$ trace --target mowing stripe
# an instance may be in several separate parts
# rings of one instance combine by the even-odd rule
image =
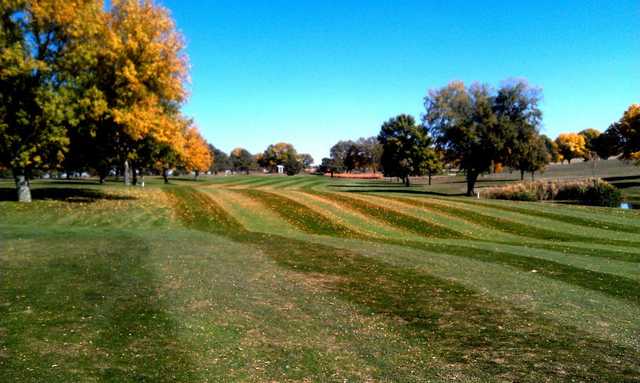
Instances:
[[[229,233],[242,233],[246,232],[245,228],[233,217],[229,214],[207,195],[192,188],[193,187],[172,187],[163,189],[170,195],[173,196],[173,206],[180,219],[187,227],[199,230],[225,235]]]
[[[530,241],[514,243],[513,241],[504,241],[493,237],[490,242],[497,243],[502,243],[510,245],[516,244],[551,251],[596,257],[635,263],[640,262],[640,253],[627,250],[606,249],[574,246],[567,244],[555,242],[549,242],[549,240],[558,239],[554,232],[538,228],[515,222],[492,216],[454,207],[450,205],[444,206],[428,202],[423,198],[419,199],[385,196],[380,197],[403,201],[409,204],[428,209],[431,208],[438,209],[445,214],[457,215],[461,218],[465,219],[519,236],[539,239],[544,241]],[[561,241],[568,242],[599,243],[597,239],[595,240],[591,237],[577,237],[568,235]],[[438,199],[436,201],[444,201],[448,202],[448,200]],[[545,232],[550,232],[549,237],[547,237]]]
[[[317,181],[310,176],[293,176],[295,177],[290,177],[288,181],[274,186],[273,189],[293,188],[291,187],[296,188],[302,185],[309,183],[311,181],[315,181],[313,182]]]
[[[459,200],[452,201],[439,198],[428,201],[426,198],[413,198],[383,195],[379,197],[400,201],[418,207],[435,210],[473,222],[505,232],[515,235],[551,241],[566,242],[575,242],[594,243],[608,245],[615,245],[636,248],[640,246],[640,242],[620,239],[611,239],[593,236],[580,235],[564,232],[554,230],[550,230],[516,221],[512,219],[499,217],[492,215],[454,206],[451,202],[459,202]]]
[[[432,252],[458,256],[514,267],[527,272],[535,272],[543,276],[579,286],[584,288],[602,292],[616,298],[640,304],[640,282],[626,277],[588,270],[560,263],[550,260],[515,254],[509,252],[479,248],[472,244],[458,245],[450,244],[407,241],[392,241],[386,240],[386,242],[402,246],[407,246]]]
[[[265,206],[258,201],[235,189],[228,189],[220,191],[212,191],[208,190],[208,192],[216,202],[232,216],[238,220],[248,231],[259,233],[269,233],[281,235],[295,236],[297,237],[304,234],[299,229],[281,218],[281,216]]]
[[[345,206],[356,210],[364,214],[389,225],[399,227],[415,233],[425,237],[434,238],[467,238],[464,234],[446,227],[439,225],[384,207],[338,193],[310,191],[308,192],[337,202]]]
[[[466,209],[458,208],[450,204],[444,205],[437,203],[430,202],[423,198],[419,200],[410,198],[399,197],[381,196],[383,198],[402,202],[409,205],[426,209],[457,217],[485,226],[511,234],[532,238],[552,241],[571,242],[576,242],[584,240],[588,240],[595,243],[594,238],[573,235],[566,233],[558,232],[524,224],[510,220],[489,215]],[[606,241],[607,245],[611,242]]]
[[[283,219],[307,233],[321,235],[326,235],[350,238],[362,238],[363,235],[342,224],[338,223],[306,206],[288,198],[272,193],[264,191],[252,189],[242,190],[245,194],[260,201],[262,204],[280,215]]]
[[[326,199],[314,194],[295,190],[297,191],[288,191],[280,192],[280,194],[286,193],[286,196],[322,214],[328,215],[332,217],[357,231],[372,236],[389,238],[408,237],[419,240],[418,237],[407,231],[380,222],[372,219],[355,210],[349,209],[345,209],[344,206],[334,201]]]
[[[281,176],[264,176],[258,179],[257,179],[252,182],[239,185],[235,185],[238,186],[249,187],[256,188],[269,185],[277,184],[288,181],[287,177]]]
[[[566,223],[598,229],[630,233],[635,234],[640,234],[640,226],[629,225],[607,221],[603,221],[595,219],[585,218],[552,212],[547,209],[539,209],[517,206],[512,205],[508,206],[496,203],[491,203],[476,201],[475,202],[460,200],[455,201],[473,205],[480,205],[503,211],[514,212],[527,215],[544,218]]]

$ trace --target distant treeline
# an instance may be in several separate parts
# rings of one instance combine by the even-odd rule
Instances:
[[[538,105],[542,95],[539,89],[528,85],[525,80],[508,80],[497,89],[485,84],[474,84],[468,87],[461,82],[453,82],[443,88],[431,90],[424,99],[425,111],[420,124],[411,116],[402,114],[384,122],[377,137],[361,138],[356,141],[340,141],[330,149],[330,158],[323,158],[318,170],[326,173],[360,171],[381,171],[387,176],[400,178],[409,186],[409,176],[429,176],[429,184],[433,175],[439,173],[447,166],[458,169],[465,174],[467,182],[467,193],[472,195],[478,175],[507,167],[520,171],[522,180],[526,172],[530,172],[533,179],[535,172],[543,171],[550,162],[562,162],[580,158],[590,161],[617,156],[622,160],[640,161],[640,105],[631,105],[621,118],[602,133],[595,129],[586,129],[578,133],[562,133],[554,140],[539,132],[543,115]]]

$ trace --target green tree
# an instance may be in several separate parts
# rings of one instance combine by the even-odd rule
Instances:
[[[633,104],[624,113],[617,125],[618,136],[622,152],[622,159],[635,161],[640,166],[640,104]]]
[[[550,156],[550,162],[555,163],[560,162],[561,158],[561,157],[558,151],[558,146],[552,139],[545,135],[540,136],[543,141],[545,145],[546,149]]]
[[[467,195],[473,195],[476,180],[480,174],[489,170],[494,161],[500,162],[501,158],[499,154],[503,152],[504,138],[499,133],[497,117],[493,111],[492,99],[489,88],[483,85],[475,85],[467,89],[462,82],[454,82],[438,90],[431,90],[425,98],[426,113],[423,119],[424,125],[435,139],[436,144],[446,155],[448,161],[458,163],[461,170],[465,173],[467,182]]]
[[[592,141],[592,148],[598,156],[600,158],[606,160],[610,157],[616,156],[620,154],[622,150],[620,139],[619,124],[617,122],[613,124],[604,132]]]
[[[302,163],[304,169],[308,169],[309,168],[313,165],[314,161],[313,157],[309,154],[305,153],[303,153],[299,155],[300,160]]]
[[[341,172],[346,170],[345,162],[349,149],[354,143],[353,141],[349,140],[343,141],[341,140],[333,146],[330,150],[330,157],[333,161],[335,172]]]
[[[536,172],[543,171],[549,163],[551,159],[551,155],[549,154],[545,140],[540,136],[534,135],[527,140],[519,142],[518,154],[511,162],[512,166],[520,171],[521,175],[521,180],[524,180],[524,176],[525,172],[530,172],[532,180],[534,180]]]
[[[403,114],[388,120],[381,127],[378,139],[383,149],[381,162],[385,176],[396,177],[401,178],[406,186],[410,186],[410,176],[422,175],[425,168],[432,141],[424,129],[416,124],[415,120],[412,116]]]
[[[445,152],[449,161],[458,163],[461,170],[465,173],[467,182],[467,195],[472,195],[479,175],[489,171],[494,163],[509,163],[513,154],[518,150],[518,142],[522,141],[526,142],[532,134],[537,132],[541,120],[542,114],[538,107],[540,93],[538,89],[530,87],[525,81],[517,80],[504,83],[496,93],[487,85],[475,84],[467,89],[462,82],[454,82],[443,88],[430,91],[425,98],[426,113],[424,117],[424,124],[435,139],[437,146]]]
[[[232,150],[229,157],[234,171],[239,171],[246,172],[248,175],[250,170],[254,170],[257,166],[255,158],[250,152],[243,148],[236,148]]]
[[[444,166],[443,157],[442,153],[431,147],[422,149],[424,150],[423,157],[423,161],[421,165],[421,169],[420,174],[426,174],[428,177],[428,185],[432,185],[432,176],[439,173],[443,170]]]
[[[321,160],[321,164],[319,165],[317,170],[319,174],[323,174],[330,173],[330,174],[332,178],[334,177],[334,173],[339,173],[343,171],[343,169],[338,166],[333,158],[326,158],[326,157]]]
[[[210,171],[216,174],[232,169],[233,167],[231,163],[229,155],[223,151],[219,149],[212,145],[209,145],[209,149],[212,154],[214,161],[210,169]]]
[[[595,148],[595,142],[602,132],[592,128],[581,130],[578,134],[584,137],[585,143],[585,149],[583,158],[588,161],[589,160],[595,160],[597,155]]]

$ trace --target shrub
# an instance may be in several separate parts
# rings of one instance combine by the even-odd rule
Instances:
[[[567,201],[573,201],[589,205],[614,207],[619,205],[622,199],[622,194],[616,187],[600,179],[583,179],[585,180],[561,181],[546,181],[526,182],[518,183],[500,187],[487,188],[481,193],[485,198],[510,200],[529,201],[556,200]]]

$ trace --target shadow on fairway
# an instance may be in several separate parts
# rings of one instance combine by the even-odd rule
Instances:
[[[639,175],[627,176],[605,177],[603,178],[602,179],[608,182],[622,181],[629,180],[640,180],[640,173]]]
[[[49,200],[62,201],[74,203],[83,202],[81,203],[94,202],[101,200],[135,200],[136,198],[128,196],[109,194],[103,192],[99,190],[91,189],[86,189],[55,187],[48,187],[42,188],[36,187],[31,190],[32,200]],[[17,201],[16,190],[13,188],[0,188],[0,201]]]
[[[345,192],[352,193],[366,193],[370,194],[381,193],[387,193],[410,194],[430,196],[443,196],[447,197],[460,196],[465,196],[465,193],[446,193],[430,191],[423,190],[407,189],[403,189],[399,188],[397,189],[380,189],[358,190],[345,190]]]
[[[5,381],[27,381],[60,382],[68,381],[143,382],[192,381],[194,368],[188,354],[189,347],[179,342],[177,323],[163,305],[159,295],[160,283],[151,264],[150,250],[144,241],[123,232],[117,234],[117,239],[105,238],[99,233],[92,235],[85,232],[71,233],[61,232],[35,236],[27,232],[15,232],[16,236],[41,243],[29,252],[30,267],[24,267],[19,261],[2,263],[0,272],[7,275],[0,290],[0,300],[7,304],[0,306],[0,329],[6,330],[6,336],[0,338],[0,348],[9,358],[0,358],[0,369]],[[47,344],[47,354],[39,353],[43,344]],[[73,238],[74,246],[69,246],[69,238]]]
[[[612,182],[613,185],[619,189],[623,189],[635,187],[640,187],[640,181],[631,181],[627,182]]]

